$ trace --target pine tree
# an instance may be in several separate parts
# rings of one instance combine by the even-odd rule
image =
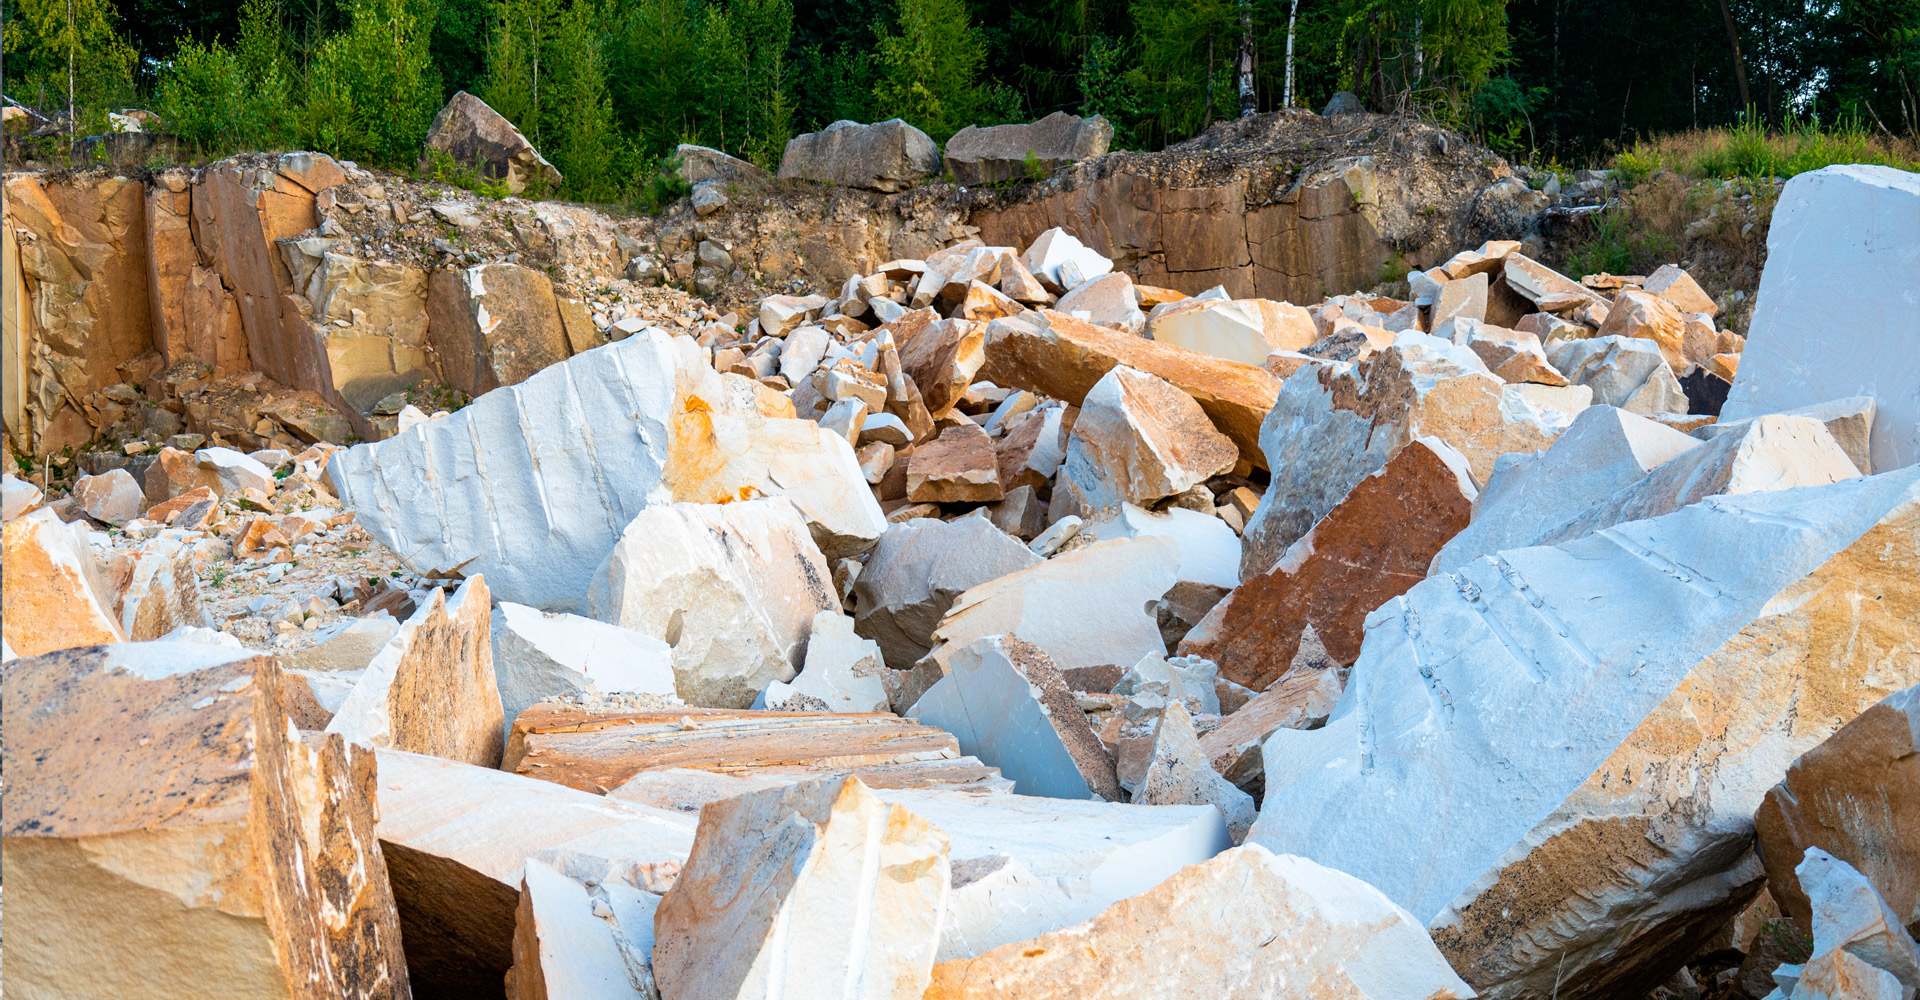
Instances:
[[[1019,112],[1010,89],[995,87],[980,80],[984,57],[984,41],[972,21],[965,0],[898,0],[896,30],[883,26],[876,27],[876,51],[880,75],[873,92],[878,116],[903,118],[941,143],[968,124],[993,124]]]

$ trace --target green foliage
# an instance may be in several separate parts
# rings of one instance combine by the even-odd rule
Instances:
[[[650,214],[657,214],[690,191],[690,185],[680,172],[681,160],[675,156],[663,159],[650,159],[639,173],[643,179],[635,195],[634,201],[635,207]]]
[[[588,3],[564,5],[556,0],[499,0],[495,3],[491,59],[479,96],[522,131],[563,174],[562,195],[578,200],[604,202],[619,200],[627,186],[630,155],[627,142],[617,128],[605,66],[597,11]]]
[[[1023,172],[1027,180],[1036,181],[1044,179],[1047,175],[1048,171],[1034,151],[1030,149],[1026,152],[1023,162]]]
[[[1126,82],[1138,97],[1144,120],[1140,126],[1146,139],[1166,143],[1195,134],[1217,120],[1237,114],[1233,67],[1240,40],[1237,0],[1134,0],[1131,10],[1136,29],[1137,65],[1126,74]]]
[[[764,166],[776,165],[793,127],[794,108],[788,89],[787,59],[793,14],[790,0],[641,0],[626,9],[607,41],[615,118],[642,156],[666,157],[680,141],[708,145]]]
[[[1534,146],[1534,133],[1531,116],[1545,98],[1546,88],[1524,88],[1512,75],[1503,75],[1487,81],[1474,92],[1471,99],[1471,116],[1474,130],[1490,148],[1510,156],[1523,153]]]
[[[875,49],[879,74],[873,88],[875,118],[904,118],[941,144],[967,124],[992,125],[1018,115],[1018,98],[1009,87],[980,79],[985,55],[983,38],[973,23],[965,0],[898,0],[896,26],[877,25]]]
[[[233,48],[181,39],[169,70],[157,79],[155,108],[175,136],[201,149],[274,148],[286,144],[293,125],[295,109],[289,94],[291,88],[277,12],[270,0],[248,0],[242,11],[240,35]]]
[[[481,175],[477,169],[462,166],[454,161],[445,151],[438,149],[429,149],[426,154],[428,165],[427,177],[436,182],[472,191],[484,197],[497,200],[508,197],[511,193],[505,178],[493,179]]]
[[[428,48],[430,30],[407,0],[350,0],[350,25],[321,44],[308,66],[303,105],[296,115],[295,136],[300,143],[340,158],[391,166],[411,164],[416,158],[432,120],[444,102],[439,76],[432,64]]]
[[[1626,213],[1616,208],[1596,213],[1593,217],[1593,231],[1568,258],[1568,271],[1575,276],[1597,273],[1627,273],[1632,265],[1633,253],[1629,243],[1630,234]]]
[[[74,134],[105,132],[107,111],[130,102],[134,96],[133,71],[138,53],[119,36],[116,11],[109,0],[9,0],[4,15],[4,89],[8,96],[50,111],[65,112],[71,101],[75,113]]]
[[[1082,115],[1101,115],[1115,128],[1112,149],[1134,148],[1134,128],[1142,116],[1142,103],[1125,74],[1130,58],[1126,44],[1118,39],[1101,34],[1090,39],[1078,73],[1079,99],[1078,112]]]
[[[1800,121],[1777,131],[1749,119],[1729,128],[1690,131],[1637,142],[1613,158],[1613,166],[1626,186],[1635,186],[1661,166],[1695,179],[1718,179],[1788,177],[1838,163],[1861,163],[1885,165],[1908,170],[1920,169],[1920,144],[1874,133],[1854,119],[1826,127],[1815,121]]]

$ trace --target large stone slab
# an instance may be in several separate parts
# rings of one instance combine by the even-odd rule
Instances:
[[[422,575],[485,574],[500,599],[556,611],[581,611],[590,581],[625,527],[646,507],[666,502],[719,503],[766,495],[787,495],[802,509],[817,540],[836,556],[865,550],[886,526],[847,441],[809,421],[766,417],[756,407],[750,381],[714,374],[696,343],[651,329],[548,368],[523,382],[488,393],[449,417],[420,424],[390,439],[337,453],[327,467],[336,492],[367,529]]]
[[[983,637],[948,655],[949,674],[929,689],[906,714],[954,734],[962,751],[1000,769],[1021,794],[1074,799],[1099,798],[1119,802],[1123,795],[1114,774],[1112,759],[1078,707],[1075,695],[1051,659],[1037,646],[1010,635]]]
[[[42,508],[7,522],[0,532],[0,560],[6,569],[0,575],[0,594],[5,602],[0,614],[6,642],[17,655],[34,656],[60,649],[123,641],[126,635],[111,610],[114,589],[88,544],[84,524],[64,524],[51,509]]]
[[[1116,366],[1086,394],[1071,433],[1053,503],[1050,514],[1055,520],[1067,513],[1096,516],[1116,514],[1123,503],[1142,505],[1192,489],[1210,477],[1232,471],[1239,455],[1232,441],[1216,429],[1195,400],[1167,381],[1126,366]]]
[[[888,192],[901,191],[938,172],[941,160],[938,146],[923,132],[898,118],[864,125],[850,121],[836,121],[820,132],[800,134],[786,143],[778,173],[778,178],[810,180]]]
[[[1263,469],[1267,464],[1259,443],[1262,421],[1273,407],[1281,381],[1260,367],[1221,359],[1093,325],[1044,308],[988,324],[986,360],[976,377],[1004,387],[1023,389],[1079,405],[1093,387],[1115,367],[1124,365],[1167,381],[1196,400],[1218,428],[1238,445],[1243,460]]]
[[[1056,111],[1037,121],[981,127],[970,125],[955,133],[945,145],[946,163],[957,183],[972,186],[1003,181],[1031,179],[1033,169],[1048,173],[1079,160],[1105,155],[1111,144],[1114,127],[1100,115],[1082,117]]]
[[[1119,903],[1086,923],[935,967],[926,1000],[1103,997],[1125,1000],[1186,996],[1247,1000],[1281,997],[1464,999],[1474,994],[1447,965],[1415,917],[1363,881],[1300,857],[1277,855],[1249,845],[1192,866],[1146,893]]]
[[[584,692],[589,694],[638,693],[672,694],[676,691],[670,649],[662,640],[590,618],[566,614],[546,613],[524,605],[501,601],[493,610],[490,627],[491,655],[504,716],[508,723],[523,710],[546,698]]]
[[[1180,643],[1180,654],[1206,657],[1219,665],[1222,677],[1263,692],[1292,665],[1304,628],[1314,628],[1334,661],[1347,666],[1359,657],[1364,624],[1371,611],[1426,578],[1428,565],[1448,539],[1468,524],[1476,493],[1463,456],[1442,441],[1423,437],[1406,446],[1378,471],[1365,478],[1267,571],[1249,578],[1218,603]]]
[[[1920,662],[1904,655],[1920,589],[1920,469],[1818,487],[1719,497],[1652,520],[1626,523],[1560,546],[1508,550],[1422,583],[1373,614],[1353,686],[1321,731],[1278,730],[1265,746],[1266,796],[1250,841],[1300,853],[1365,879],[1428,923],[1440,948],[1482,995],[1615,996],[1662,982],[1750,900],[1762,883],[1750,816],[1792,761],[1892,690],[1920,679]]]
[[[654,971],[664,997],[745,998],[803,995],[847,998],[905,998],[919,995],[931,970],[950,887],[947,835],[905,808],[881,801],[856,778],[841,778],[751,793],[707,804],[689,862],[655,914]]]
[[[1516,389],[1505,387],[1470,350],[1422,334],[1403,331],[1392,346],[1357,363],[1307,366],[1288,378],[1261,429],[1261,443],[1274,478],[1243,533],[1242,580],[1267,571],[1362,479],[1380,468],[1416,437],[1433,436],[1465,455],[1475,482],[1485,482],[1500,454],[1542,451],[1572,420],[1571,414],[1534,409]]]
[[[1916,336],[1916,316],[1906,299],[1920,252],[1920,176],[1888,167],[1846,164],[1798,175],[1783,189],[1768,234],[1768,256],[1738,373],[1720,415],[1726,421],[1790,409],[1840,397],[1875,396],[1871,472],[1898,468],[1920,461],[1920,336]],[[1849,302],[1847,320],[1834,323],[1833,302]]]
[[[1877,407],[1874,397],[1859,396],[1827,401],[1781,412],[1785,415],[1811,417],[1822,422],[1861,474],[1869,474],[1872,466],[1871,451],[1871,431]],[[1689,433],[1696,438],[1709,441],[1728,433],[1744,432],[1755,418],[1719,421],[1697,428]]]
[[[645,510],[630,522],[595,576],[586,602],[593,617],[664,641],[671,648],[678,695],[692,705],[745,708],[769,682],[791,680],[802,662],[812,616],[838,606],[830,570],[809,536],[796,506],[782,497],[728,504],[674,504]]]
[[[1653,341],[1625,335],[1559,341],[1548,351],[1549,362],[1573,384],[1592,388],[1594,403],[1618,407],[1642,415],[1688,412],[1687,398],[1673,370]]]
[[[499,764],[504,744],[505,722],[491,655],[489,594],[484,578],[475,577],[462,584],[450,599],[438,587],[369,663],[326,729],[363,745],[422,753],[491,768]]]
[[[855,634],[853,620],[837,609],[817,612],[811,626],[804,665],[792,683],[773,681],[762,694],[763,707],[778,709],[821,710],[846,713],[873,713],[889,711],[888,681],[899,675],[889,672],[882,658],[878,644]]]
[[[932,518],[917,518],[895,525],[885,533],[854,583],[856,632],[879,643],[888,666],[902,670],[910,669],[934,644],[933,633],[956,600],[969,589],[1039,563],[1041,559],[1026,546],[981,517],[966,517],[947,522]]]
[[[116,644],[9,661],[4,669],[4,823],[0,830],[6,877],[8,926],[5,973],[9,995],[59,997],[222,997],[407,998],[409,980],[386,866],[374,840],[375,767],[372,753],[331,737],[303,745],[290,729],[284,680],[271,656],[190,641]]]
[[[1649,419],[1609,405],[1596,405],[1581,412],[1565,432],[1544,451],[1501,456],[1475,504],[1471,523],[1448,541],[1434,558],[1430,572],[1452,572],[1475,557],[1504,549],[1531,545],[1561,523],[1639,481],[1662,464],[1699,445],[1697,439]]]
[[[1768,792],[1755,817],[1760,854],[1766,865],[1769,891],[1782,910],[1804,929],[1812,927],[1811,904],[1795,873],[1795,860],[1817,847],[1859,870],[1909,930],[1920,929],[1920,685],[1888,696],[1795,760],[1782,781]]]

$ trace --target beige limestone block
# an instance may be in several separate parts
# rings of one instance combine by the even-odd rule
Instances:
[[[0,594],[4,594],[4,633],[7,644],[19,656],[34,656],[60,649],[124,641],[125,634],[111,612],[111,586],[87,543],[84,526],[64,524],[51,509],[43,508],[6,523],[0,531],[0,561],[5,564],[0,576]]]

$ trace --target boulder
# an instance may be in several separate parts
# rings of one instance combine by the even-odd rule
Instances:
[[[856,601],[855,632],[877,642],[888,666],[905,671],[929,651],[934,643],[933,634],[944,616],[965,591],[1041,562],[1028,547],[980,517],[966,517],[949,522],[919,517],[893,526],[885,533],[852,587]]]
[[[1361,880],[1303,858],[1275,854],[1251,844],[1194,865],[1139,896],[1117,903],[1090,921],[1029,940],[1008,944],[973,958],[943,962],[935,967],[925,1000],[987,1000],[991,998],[1057,998],[1095,996],[1124,1000],[1186,996],[1249,1000],[1285,996],[1343,998],[1464,998],[1474,995],[1431,943],[1416,917]]]
[[[1429,565],[1448,539],[1468,525],[1477,493],[1463,457],[1445,442],[1422,436],[1408,445],[1377,471],[1363,479],[1269,569],[1246,579],[1209,612],[1181,642],[1180,653],[1213,659],[1226,679],[1264,692],[1293,663],[1304,628],[1314,628],[1334,662],[1349,666],[1359,657],[1365,619],[1375,609],[1425,579]]]
[[[376,779],[372,753],[331,736],[303,743],[290,728],[284,678],[270,656],[200,642],[152,642],[80,649],[12,661],[4,668],[5,825],[0,825],[9,923],[5,973],[10,996],[407,998],[410,981],[386,865],[374,839]]]
[[[1910,933],[1920,927],[1920,685],[1889,695],[1794,761],[1781,782],[1768,792],[1755,817],[1759,853],[1766,865],[1769,893],[1803,930],[1814,926],[1808,890],[1800,885],[1794,862],[1816,848],[1859,870]]]
[[[949,674],[931,687],[910,710],[909,715],[955,734],[963,751],[1002,771],[1020,794],[1077,799],[1097,797],[1120,802],[1123,794],[1115,779],[1112,759],[1079,710],[1073,693],[1046,652],[1029,642],[1010,635],[984,637],[948,654]]]
[[[561,613],[544,613],[535,608],[503,601],[494,607],[490,624],[491,657],[505,720],[509,723],[523,710],[544,699],[578,693],[599,694],[635,693],[674,694],[675,684],[670,648],[659,639],[590,618]]]
[[[146,508],[145,497],[141,486],[126,469],[115,468],[99,475],[83,476],[76,480],[70,494],[84,513],[95,520],[117,527],[141,515]]]
[[[1179,546],[1179,562],[1175,570],[1176,586],[1195,586],[1217,588],[1222,596],[1236,584],[1239,543],[1230,526],[1214,515],[1180,507],[1169,507],[1159,512],[1150,512],[1132,504],[1123,504],[1109,517],[1087,523],[1082,530],[1096,541],[1147,536],[1164,536]]]
[[[1001,484],[1010,493],[1021,488],[1038,489],[1052,482],[1065,456],[1072,424],[1077,418],[1079,408],[1053,402],[1015,418],[1002,438],[995,444],[996,462]]]
[[[1155,308],[1148,317],[1147,332],[1153,340],[1221,358],[1259,367],[1274,350],[1298,351],[1312,344],[1318,338],[1309,311],[1290,304],[1257,299],[1223,300],[1184,299]]]
[[[1300,853],[1364,879],[1426,921],[1443,953],[1482,996],[1596,996],[1628,995],[1664,981],[1759,891],[1763,869],[1752,853],[1754,809],[1792,761],[1895,688],[1920,680],[1920,666],[1881,653],[1901,643],[1920,593],[1920,470],[1821,486],[1726,497],[1559,545],[1505,551],[1422,583],[1372,614],[1353,689],[1320,731],[1277,731],[1265,746],[1265,800],[1249,841]]]
[[[1062,485],[1071,487],[1072,501],[1066,501],[1057,485],[1051,515],[1116,512],[1122,502],[1143,505],[1190,490],[1210,477],[1232,471],[1239,455],[1232,441],[1218,431],[1193,399],[1167,381],[1125,366],[1114,367],[1086,394],[1069,440],[1060,475]]]
[[[366,617],[342,619],[331,625],[323,626],[312,633],[312,645],[281,655],[282,663],[290,669],[334,673],[362,671],[398,631],[399,623],[386,611],[377,611]],[[499,654],[496,647],[496,666]]]
[[[1616,294],[1606,318],[1597,332],[1597,337],[1622,336],[1649,340],[1657,345],[1669,367],[1676,372],[1685,370],[1690,363],[1683,349],[1685,320],[1680,310],[1665,299],[1650,292],[1633,289],[1624,289]]]
[[[1595,406],[1581,412],[1563,434],[1544,451],[1501,456],[1475,504],[1471,522],[1444,545],[1432,561],[1429,574],[1453,572],[1475,557],[1534,544],[1560,524],[1638,482],[1664,463],[1699,446],[1698,439],[1613,406]]]
[[[1561,313],[1583,307],[1596,307],[1604,314],[1608,304],[1605,299],[1576,281],[1516,252],[1504,256],[1500,273],[1507,287],[1532,303],[1540,312]]]
[[[1034,180],[1036,169],[1043,175],[1078,161],[1106,154],[1114,133],[1113,126],[1099,114],[1083,118],[1057,110],[1039,121],[982,127],[969,125],[956,133],[945,144],[945,161],[956,183],[971,186],[1017,180]]]
[[[551,280],[542,272],[516,264],[492,263],[457,269],[436,270],[429,281],[426,307],[433,348],[445,381],[454,388],[473,396],[522,382],[542,370],[567,359],[571,350]]]
[[[677,504],[647,509],[629,523],[596,574],[587,597],[592,617],[663,641],[671,648],[676,691],[688,704],[744,708],[772,681],[791,680],[802,661],[813,616],[838,605],[827,565],[792,502],[778,497],[727,504]]]
[[[1146,316],[1140,311],[1131,276],[1123,272],[1111,272],[1085,281],[1069,289],[1053,308],[1076,319],[1096,325],[1116,328],[1130,335],[1139,336],[1145,332]]]
[[[1872,436],[1872,471],[1896,469],[1920,460],[1920,352],[1902,296],[1910,288],[1916,235],[1920,228],[1920,177],[1891,167],[1846,164],[1798,175],[1783,189],[1768,235],[1769,251],[1739,371],[1720,416],[1728,421],[1805,406],[1838,397],[1864,395],[1877,399]],[[1832,304],[1838,300],[1856,304],[1845,322],[1835,323]]]
[[[1144,776],[1133,791],[1132,801],[1139,804],[1166,805],[1185,804],[1214,806],[1226,820],[1230,837],[1237,843],[1244,838],[1255,817],[1254,800],[1213,769],[1199,743],[1190,717],[1183,704],[1176,700],[1166,706],[1155,728],[1151,761]]]
[[[548,1000],[651,1000],[658,996],[651,969],[653,921],[660,897],[617,882],[582,884],[542,861],[529,860],[523,869],[513,931],[512,966],[506,976],[508,996],[521,998],[542,997]]]
[[[433,755],[486,767],[499,766],[504,741],[505,721],[491,657],[489,592],[484,578],[476,576],[463,583],[449,600],[439,587],[403,624],[369,664],[326,729],[359,744]]]
[[[1261,747],[1273,732],[1282,728],[1307,730],[1323,726],[1343,692],[1347,671],[1330,658],[1311,625],[1304,628],[1293,661],[1281,678],[1251,698],[1198,739],[1202,750],[1213,768],[1234,785],[1245,787],[1263,780],[1264,766]]]
[[[800,134],[786,143],[778,173],[780,179],[801,179],[888,192],[902,191],[940,171],[941,160],[938,146],[925,133],[897,118],[872,124],[838,120],[819,132]]]
[[[944,426],[935,438],[916,447],[907,460],[906,479],[907,499],[916,502],[994,502],[1004,498],[1005,490],[999,477],[998,460],[992,441],[978,425],[970,420],[959,419]]]
[[[1124,365],[1165,380],[1196,400],[1214,424],[1239,447],[1242,459],[1264,469],[1265,459],[1258,445],[1262,420],[1273,407],[1281,381],[1262,369],[1098,327],[1051,310],[1037,310],[988,325],[986,361],[976,377],[999,385],[1039,393],[1078,407],[1090,390],[1115,367]]]
[[[1920,947],[1867,879],[1850,865],[1817,848],[1809,848],[1794,873],[1812,900],[1812,955],[1801,965],[1781,965],[1773,975],[1779,986],[1772,995],[1783,1000],[1828,998],[1854,1000],[1894,1000],[1920,991]]]
[[[416,997],[500,997],[503,978],[514,962],[516,912],[527,865],[536,860],[572,877],[659,893],[672,885],[692,846],[696,825],[691,817],[625,802],[497,770],[397,750],[379,749],[379,820],[376,830],[399,910],[401,935]]]
[[[790,995],[796,985],[807,993],[845,998],[918,996],[930,974],[950,887],[947,835],[905,808],[881,801],[856,778],[841,778],[749,793],[705,805],[692,855],[656,913],[653,964],[662,995],[671,997],[748,998]]]
[[[888,690],[882,676],[888,671],[877,644],[855,634],[853,620],[836,609],[816,613],[809,633],[805,663],[791,684],[774,680],[762,694],[766,708],[819,711],[814,702],[824,705],[826,711],[848,713],[889,712]]]
[[[897,343],[901,368],[919,390],[929,412],[936,416],[945,413],[961,398],[984,362],[985,327],[965,319],[939,320],[930,308],[915,311],[881,328],[892,333]]]
[[[1548,355],[1550,363],[1572,383],[1592,388],[1594,404],[1612,406],[1643,415],[1688,412],[1687,396],[1654,342],[1632,337],[1609,336],[1557,342]]]
[[[1532,383],[1553,386],[1566,386],[1569,380],[1549,362],[1538,338],[1535,334],[1471,320],[1456,320],[1454,326],[1454,342],[1464,344],[1478,356],[1492,374],[1509,383]]]
[[[770,179],[770,175],[758,166],[714,148],[682,142],[675,149],[674,158],[678,161],[677,174],[691,186],[707,182],[717,182],[723,185],[762,182]]]
[[[934,632],[935,645],[927,657],[947,668],[953,652],[987,635],[1017,636],[1046,652],[1060,669],[1103,664],[1132,664],[1149,653],[1164,653],[1165,646],[1149,609],[1175,583],[1180,557],[1180,545],[1163,537],[1140,537],[1098,542],[979,585],[963,593]]]
[[[151,538],[121,556],[109,570],[114,585],[113,612],[123,635],[132,642],[159,639],[182,627],[206,628],[212,625],[200,593],[193,550],[187,542],[169,533]]]
[[[1273,479],[1243,534],[1242,580],[1267,571],[1365,476],[1372,474],[1415,438],[1431,435],[1464,455],[1474,482],[1485,482],[1500,454],[1542,451],[1572,421],[1569,413],[1536,410],[1518,392],[1491,375],[1473,352],[1422,333],[1399,333],[1394,345],[1356,364],[1338,363],[1303,368],[1287,379],[1275,405],[1263,422],[1260,436]]]
[[[416,171],[429,174],[433,166],[430,154],[438,150],[457,164],[478,170],[482,176],[506,182],[509,192],[518,196],[530,185],[556,189],[563,181],[562,173],[544,158],[512,123],[478,98],[465,91],[457,92],[437,115],[429,128]]]
[[[1710,319],[1717,316],[1719,311],[1717,304],[1704,291],[1685,269],[1673,264],[1663,264],[1647,277],[1641,286],[1643,291],[1663,298],[1683,315],[1704,314]]]
[[[1113,265],[1109,259],[1081,243],[1078,239],[1063,229],[1055,227],[1037,236],[1018,260],[1038,280],[1060,292],[1068,291],[1081,282],[1100,277],[1112,271]],[[1063,267],[1069,277],[1078,275],[1078,281],[1066,281],[1062,279]]]
[[[546,369],[523,383],[489,393],[447,417],[423,423],[387,441],[357,446],[335,455],[326,469],[338,496],[358,514],[358,522],[422,575],[485,574],[501,599],[554,611],[580,611],[590,582],[625,526],[653,502],[715,503],[762,495],[786,495],[798,505],[817,541],[835,557],[866,550],[886,525],[848,444],[810,421],[764,416],[748,379],[714,374],[696,343],[648,330]]]
[[[273,470],[247,454],[226,447],[212,447],[199,450],[193,454],[198,472],[195,485],[206,485],[222,496],[246,489],[254,489],[270,495],[275,491],[279,481],[273,477]]]
[[[51,508],[43,508],[5,523],[0,532],[0,594],[4,594],[4,608],[0,612],[5,641],[16,655],[31,657],[61,649],[124,641],[125,634],[111,610],[113,590],[87,541],[84,525],[63,523]]]
[[[1871,431],[1877,407],[1874,397],[1857,396],[1823,402],[1790,410],[1782,411],[1782,415],[1811,417],[1821,422],[1862,474],[1869,474],[1871,463]],[[1708,441],[1731,432],[1745,432],[1753,417],[1711,423],[1693,430],[1691,436]]]
[[[3,476],[3,499],[4,507],[0,514],[0,522],[11,521],[38,508],[42,504],[43,497],[39,488],[9,473]]]

